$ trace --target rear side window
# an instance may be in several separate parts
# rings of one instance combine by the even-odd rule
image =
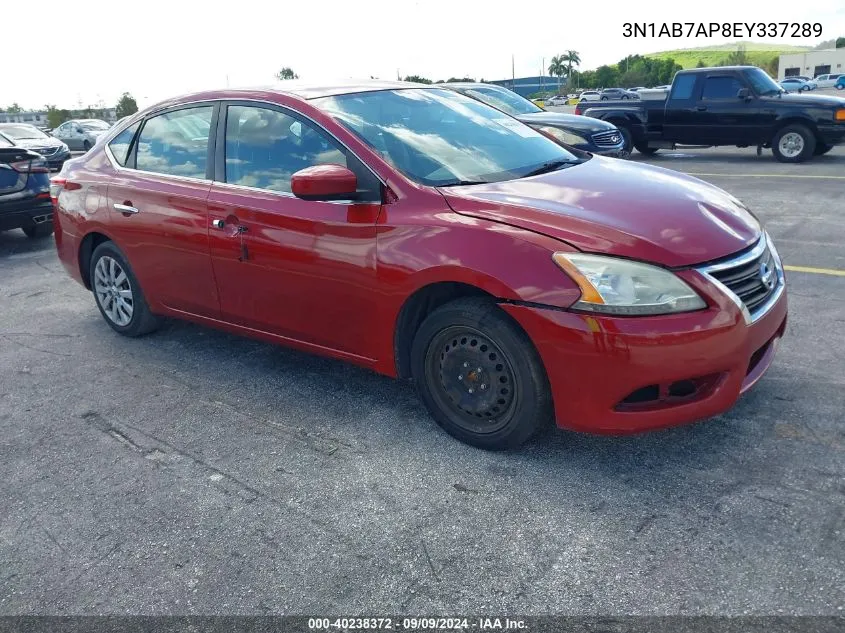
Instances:
[[[692,98],[693,91],[696,80],[696,76],[693,74],[686,74],[682,75],[677,75],[672,85],[672,89],[670,99],[679,100],[687,100]]]
[[[113,157],[118,164],[122,166],[126,166],[127,161],[132,140],[137,132],[140,122],[138,122],[118,134],[108,145]]]
[[[148,119],[141,130],[137,141],[136,162],[137,169],[162,174],[205,179],[206,175],[209,134],[213,110],[212,106],[191,107],[161,114]]]
[[[736,99],[739,90],[745,86],[735,77],[725,77],[707,77],[704,84],[702,95],[702,99]]]

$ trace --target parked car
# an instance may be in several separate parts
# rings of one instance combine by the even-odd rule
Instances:
[[[642,86],[638,87],[633,87],[629,89],[630,91],[634,92],[638,92],[641,90],[645,90],[646,88],[645,86]]]
[[[835,89],[840,90],[845,89],[845,75],[841,75],[838,79],[835,85]]]
[[[442,86],[483,102],[535,128],[559,141],[584,151],[618,157],[624,157],[624,139],[615,126],[602,121],[599,127],[596,119],[587,119],[572,114],[546,111],[511,90],[494,84],[474,83],[449,83]]]
[[[659,85],[661,86],[657,86],[652,90],[663,90],[668,91],[671,89],[671,85]]]
[[[580,101],[599,101],[601,97],[600,92],[591,90],[584,90],[580,95]]]
[[[638,99],[639,97],[636,92],[635,92],[620,88],[606,88],[601,91],[600,96],[600,100],[604,101],[611,100],[621,100]]]
[[[555,95],[545,101],[545,105],[550,106],[559,106],[566,105],[568,98],[563,95]]]
[[[845,143],[845,99],[832,96],[788,94],[760,68],[748,66],[704,68],[679,71],[675,76],[671,91],[665,98],[643,100],[635,104],[619,101],[586,106],[582,104],[576,105],[576,113],[608,121],[617,126],[626,139],[626,145],[636,147],[641,153],[652,154],[660,148],[688,145],[755,147],[770,147],[778,161],[792,163],[805,161],[831,150],[835,144]]]
[[[46,159],[50,169],[59,170],[71,156],[67,145],[58,139],[51,136],[31,125],[22,123],[0,123],[0,132],[20,146],[35,151]]]
[[[794,76],[785,77],[785,79],[798,79],[803,81],[808,82],[812,80],[811,78],[807,76],[797,75],[792,75]]]
[[[837,81],[843,74],[821,74],[812,81],[816,84],[818,88],[830,88],[835,86]]]
[[[392,377],[411,378],[434,419],[453,436],[486,449],[517,446],[553,417],[561,427],[604,433],[627,433],[681,424],[722,413],[758,381],[769,366],[786,325],[787,307],[783,268],[770,237],[742,203],[717,187],[675,171],[592,155],[579,156],[522,123],[485,104],[442,87],[371,81],[342,85],[291,85],[279,90],[229,90],[194,93],[157,104],[113,131],[87,154],[68,163],[52,183],[57,195],[56,248],[69,275],[91,290],[106,323],[119,334],[136,337],[154,330],[162,317],[175,317],[349,361]]]
[[[79,119],[67,121],[56,128],[52,132],[53,136],[66,143],[71,150],[82,151],[87,151],[96,144],[98,138],[103,134],[109,130],[110,126],[107,122],[94,119]]]
[[[20,228],[30,238],[45,237],[53,232],[52,217],[53,210],[50,195],[49,168],[44,158],[39,154],[16,144],[14,140],[0,133],[0,231],[6,231]]]
[[[812,82],[796,78],[788,78],[780,81],[780,85],[786,92],[799,92],[812,90],[816,88],[816,84]]]

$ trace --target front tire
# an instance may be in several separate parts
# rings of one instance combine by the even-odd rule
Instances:
[[[437,424],[454,437],[470,445],[489,450],[504,450],[520,446],[551,419],[552,404],[548,380],[540,359],[530,339],[512,320],[491,301],[483,298],[467,298],[453,301],[436,309],[422,323],[414,338],[411,353],[411,368],[419,395]]]
[[[89,277],[97,306],[103,317],[112,329],[125,336],[136,337],[152,332],[159,326],[159,319],[150,312],[139,283],[122,252],[113,242],[105,242],[96,247],[92,255],[90,264]]]
[[[608,97],[601,97],[600,101],[607,101],[608,99]]]
[[[87,152],[90,150],[91,146],[90,142],[87,140],[86,139],[83,143],[83,149],[86,153]]]
[[[834,145],[828,145],[819,143],[817,144],[814,152],[814,156],[818,156],[823,155],[827,153],[833,149]]]
[[[32,226],[24,227],[21,229],[29,239],[39,239],[47,237],[55,231],[51,221],[39,224],[36,224]]]
[[[771,145],[773,154],[779,162],[790,163],[800,163],[813,157],[816,146],[816,140],[812,131],[803,124],[791,124],[785,126],[777,131],[774,136]]]

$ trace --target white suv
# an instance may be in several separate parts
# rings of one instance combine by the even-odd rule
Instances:
[[[581,93],[580,100],[583,101],[600,101],[601,97],[600,92],[591,90],[589,91],[585,91]]]

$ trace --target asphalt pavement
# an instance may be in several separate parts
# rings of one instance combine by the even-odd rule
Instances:
[[[786,166],[748,148],[661,152],[647,162],[699,175],[737,195],[767,224],[788,266],[815,271],[788,273],[790,313],[787,335],[769,372],[728,414],[691,426],[619,439],[556,431],[515,452],[490,454],[461,444],[438,430],[409,387],[354,367],[176,321],[144,339],[122,339],[103,323],[90,293],[69,279],[56,257],[52,238],[33,243],[18,231],[0,233],[0,614],[385,614],[842,614],[845,603],[845,299],[845,147],[804,165]]]

